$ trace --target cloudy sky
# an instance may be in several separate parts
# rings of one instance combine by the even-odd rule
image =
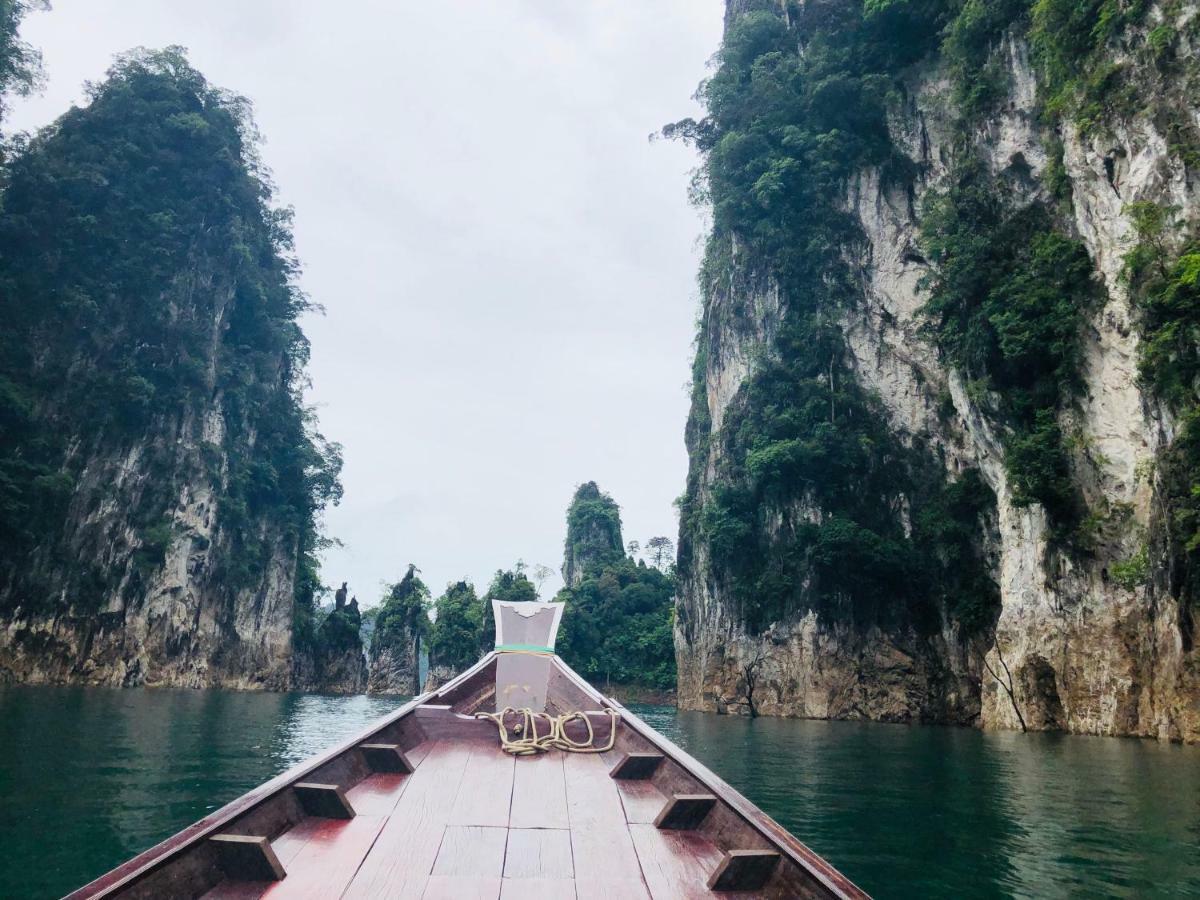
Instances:
[[[646,138],[662,124],[698,112],[691,97],[719,40],[723,0],[255,0],[53,0],[54,11],[30,15],[22,35],[43,51],[49,82],[42,95],[14,103],[9,130],[39,128],[81,99],[83,81],[101,78],[116,52],[181,43],[212,82],[250,97],[266,142],[262,152],[285,203],[293,206],[304,288],[327,312],[305,322],[313,346],[310,395],[327,436],[345,445],[345,501],[327,515],[327,530],[346,545],[326,555],[325,581],[347,581],[366,604],[414,561],[436,594],[449,580],[467,576],[483,588],[492,572],[520,560],[560,567],[566,506],[576,484],[593,478],[621,504],[627,540],[676,533],[673,499],[684,489],[686,385],[698,300],[695,283],[702,218],[687,202],[686,186],[696,160],[686,147]]]

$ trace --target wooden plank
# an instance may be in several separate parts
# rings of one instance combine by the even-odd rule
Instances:
[[[421,900],[496,900],[501,894],[501,879],[496,877],[444,876],[430,876]],[[537,900],[541,895],[526,895],[522,900]]]
[[[438,853],[450,809],[456,796],[470,753],[470,749],[451,742],[439,742],[433,747],[411,776],[399,800],[370,853],[354,878],[345,896],[349,900],[376,900],[381,897],[394,898],[421,898]]]
[[[404,774],[383,772],[370,775],[346,792],[347,799],[358,814],[386,816],[390,814],[402,795],[409,776]]]
[[[472,742],[471,754],[447,824],[498,827],[508,827],[514,780],[514,758],[501,750],[497,744]]]
[[[266,837],[241,835],[214,835],[209,842],[216,848],[218,864],[228,879],[243,881],[276,881],[285,877],[285,870]]]
[[[507,828],[452,825],[445,827],[440,847],[431,874],[441,876],[501,877],[503,869],[507,836]]]
[[[613,768],[610,775],[616,779],[646,779],[652,776],[664,758],[661,753],[651,752],[631,752],[625,754]]]
[[[759,891],[766,885],[778,866],[781,856],[777,851],[746,850],[734,850],[726,853],[716,869],[709,878],[707,884],[712,891]]]
[[[667,798],[649,780],[617,780],[615,783],[623,805],[627,822],[634,824],[652,824],[667,804]]]
[[[513,828],[569,828],[563,762],[564,753],[555,752],[514,759],[514,782],[509,824]]]
[[[287,788],[364,742],[368,742],[390,731],[435,694],[429,693],[418,696],[391,713],[365,727],[361,732],[328,749],[305,760],[103,875],[68,895],[73,900],[95,900],[102,897],[111,897],[136,884],[152,884],[161,877],[164,869],[175,866],[211,836],[222,831],[233,821],[252,814]],[[488,653],[477,663],[443,687],[442,692],[457,688],[468,692],[473,684],[492,680],[490,674],[494,667],[495,653]]]
[[[710,841],[693,831],[663,831],[653,825],[629,825],[647,887],[654,900],[690,900],[694,898],[710,898],[712,894],[707,886],[708,877],[721,861],[723,855]]]
[[[580,883],[604,880],[624,881],[641,879],[641,874],[615,784],[602,760],[593,754],[565,754],[563,759],[568,811],[578,892]]]
[[[264,900],[320,900],[331,897],[340,897],[369,853],[386,821],[382,816],[359,816],[352,819],[322,819],[313,833],[289,866],[288,878],[274,884],[263,894]]]
[[[286,868],[290,863],[302,850],[304,846],[323,824],[323,820],[318,818],[310,818],[302,821],[275,839],[272,843],[273,850]]]
[[[574,879],[570,833],[566,830],[550,829],[510,829],[504,859],[503,874],[505,878],[534,879]]]
[[[398,744],[370,743],[359,745],[369,767],[374,772],[409,774],[414,768]]]
[[[650,895],[640,875],[636,878],[613,878],[599,877],[586,881],[577,879],[575,883],[577,900],[649,900]]]
[[[660,829],[677,830],[690,830],[698,827],[716,804],[716,797],[710,794],[675,794],[670,798],[653,823]]]
[[[306,782],[294,785],[294,789],[306,813],[311,816],[339,819],[349,819],[355,817],[355,812],[341,787],[335,784],[326,784]]]
[[[546,900],[551,897],[555,900],[573,900],[577,897],[574,879],[512,879],[504,878],[499,900]]]

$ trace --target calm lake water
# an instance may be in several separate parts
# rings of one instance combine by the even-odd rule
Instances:
[[[703,761],[877,897],[1200,896],[1200,749],[1129,740],[1046,735],[992,734],[945,728],[720,717],[645,706],[636,708],[650,723]],[[396,707],[398,700],[202,691],[0,687],[0,898],[57,897],[288,767]]]

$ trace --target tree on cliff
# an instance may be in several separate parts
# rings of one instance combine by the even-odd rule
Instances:
[[[566,558],[563,571],[568,583],[555,599],[566,602],[558,645],[560,655],[587,678],[668,689],[675,685],[675,664],[673,640],[673,614],[675,587],[673,576],[624,554],[618,504],[591,481],[578,488],[567,514]],[[647,542],[654,558],[665,560],[667,539],[653,538]]]
[[[590,567],[623,558],[625,554],[621,533],[620,509],[611,496],[602,493],[594,480],[578,486],[569,506],[567,532],[564,550],[563,577],[567,587],[577,584]]]
[[[44,75],[40,51],[18,38],[18,28],[27,13],[34,10],[45,10],[49,8],[49,0],[0,0],[0,122],[7,111],[6,95],[27,96],[41,85]]]
[[[437,669],[447,673],[457,673],[472,665],[488,650],[485,621],[491,619],[490,607],[478,597],[473,586],[466,580],[448,584],[445,592],[435,601],[436,618],[430,630],[429,645],[429,662],[431,671]]]
[[[412,695],[419,691],[419,656],[421,641],[427,636],[430,624],[428,615],[430,592],[418,576],[415,564],[409,564],[408,571],[402,579],[390,587],[376,616],[371,643],[368,690],[374,692]]]

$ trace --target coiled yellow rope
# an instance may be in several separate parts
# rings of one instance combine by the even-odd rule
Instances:
[[[595,738],[594,730],[589,718],[585,713],[577,711],[556,716],[534,711],[528,707],[518,710],[510,706],[498,713],[477,712],[474,717],[491,719],[497,726],[502,750],[515,756],[532,755],[555,749],[578,753],[596,753],[610,751],[614,745],[619,714],[611,708],[604,709],[610,719],[610,732],[607,744],[602,747],[594,746]],[[583,721],[587,728],[587,739],[579,742],[572,740],[566,733],[566,725],[576,719]],[[521,737],[511,738],[503,719],[508,714],[521,715],[523,721],[513,729]],[[537,723],[541,719],[548,723],[547,731],[543,734],[538,733]]]

